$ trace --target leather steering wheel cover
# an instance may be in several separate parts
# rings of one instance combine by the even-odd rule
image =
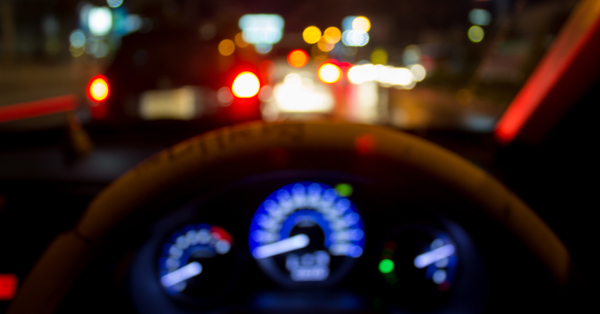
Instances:
[[[436,145],[414,136],[383,127],[336,122],[295,122],[266,124],[261,122],[255,122],[219,129],[192,138],[163,151],[146,160],[111,184],[92,201],[74,229],[56,238],[27,277],[7,313],[54,313],[77,276],[98,251],[97,247],[124,221],[129,221],[148,214],[145,208],[155,202],[157,198],[193,178],[212,176],[223,172],[232,179],[262,172],[280,170],[268,160],[267,154],[274,149],[286,151],[294,158],[296,152],[307,150],[338,150],[357,158],[364,154],[378,156],[397,161],[400,165],[443,183],[480,208],[482,212],[496,220],[509,230],[543,263],[559,285],[566,285],[571,265],[571,258],[565,246],[549,227],[522,201],[494,178],[461,157]],[[251,164],[244,164],[245,156],[261,156],[265,158],[255,158]],[[357,148],[362,138],[366,144]],[[232,171],[231,164],[239,166]]]

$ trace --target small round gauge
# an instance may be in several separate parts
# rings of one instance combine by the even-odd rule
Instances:
[[[225,230],[220,227],[202,223],[202,224],[189,225],[175,232],[164,245],[159,260],[159,272],[160,284],[169,295],[184,301],[191,301],[195,303],[210,302],[224,292],[232,284],[236,267],[236,260],[232,253],[233,239]]]
[[[250,251],[260,267],[276,282],[289,287],[311,287],[329,285],[339,280],[350,270],[357,258],[363,254],[365,243],[365,235],[363,222],[357,210],[350,200],[328,185],[312,182],[301,182],[284,186],[267,197],[259,207],[252,219],[249,238]]]
[[[386,282],[394,288],[394,296],[398,296],[406,304],[414,303],[423,304],[434,304],[436,300],[440,300],[452,286],[456,276],[458,265],[457,249],[456,245],[448,235],[430,226],[421,225],[417,228],[403,228],[392,235],[385,243],[379,261],[378,267]]]

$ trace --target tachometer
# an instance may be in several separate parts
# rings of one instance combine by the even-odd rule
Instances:
[[[328,185],[312,182],[301,182],[284,186],[267,197],[258,208],[251,223],[249,242],[251,253],[261,268],[274,280],[283,285],[293,287],[309,287],[333,284],[344,276],[352,267],[356,259],[363,254],[365,243],[365,235],[363,222],[357,210],[350,200]]]
[[[235,257],[231,254],[233,239],[230,234],[220,227],[207,224],[196,224],[187,226],[173,233],[163,247],[159,260],[159,276],[161,285],[166,292],[173,297],[197,303],[209,303],[225,291],[232,283],[237,263]]]
[[[434,307],[440,304],[450,296],[448,292],[452,287],[456,278],[458,266],[457,246],[448,234],[437,228],[426,224],[421,224],[412,226],[405,226],[396,230],[386,241],[382,251],[378,267],[385,280],[392,288],[389,295],[394,301],[407,306],[422,308],[426,305]]]

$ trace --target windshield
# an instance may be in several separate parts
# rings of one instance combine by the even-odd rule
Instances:
[[[70,1],[7,0],[0,3],[1,26],[0,108],[70,97],[73,106],[66,106],[84,123],[142,124],[157,120],[229,123],[255,119],[270,121],[330,117],[351,121],[392,125],[402,129],[441,129],[489,132],[552,43],[576,2],[569,0],[357,1],[305,1],[299,2],[269,1],[126,0]],[[12,119],[3,118],[8,124],[31,116],[15,114]],[[27,125],[49,125],[38,118]],[[55,112],[42,110],[39,116]]]

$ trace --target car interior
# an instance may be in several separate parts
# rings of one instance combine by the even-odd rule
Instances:
[[[135,0],[61,1],[0,1],[0,255],[0,312],[12,313],[506,313],[581,312],[593,309],[599,277],[594,256],[595,135],[592,109],[600,99],[600,2],[595,0],[327,1],[280,2],[274,1]]]

